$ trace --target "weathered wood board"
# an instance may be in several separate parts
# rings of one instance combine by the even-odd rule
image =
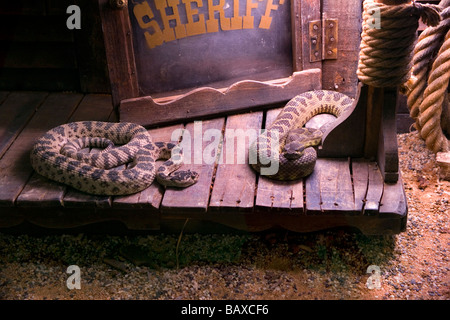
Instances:
[[[47,95],[47,93],[39,92],[28,92],[26,93],[12,93],[8,96],[5,92],[0,98],[0,103],[4,98],[5,100],[0,106],[0,112],[2,115],[0,118],[0,159],[17,136],[34,114]]]
[[[29,161],[29,151],[35,139],[51,127],[70,121],[89,119],[115,121],[110,98],[102,95],[50,94],[38,103],[39,107],[24,127],[15,126],[14,140],[0,161],[2,207],[0,227],[14,226],[23,221],[45,227],[70,228],[103,221],[122,221],[129,229],[142,230],[158,230],[166,223],[189,220],[218,223],[241,230],[259,231],[274,227],[281,227],[293,231],[306,232],[335,227],[349,226],[358,228],[366,234],[397,233],[404,230],[406,223],[407,207],[401,179],[395,184],[385,184],[376,162],[360,158],[320,158],[313,174],[302,181],[280,183],[257,175],[248,164],[248,147],[258,133],[274,119],[280,109],[247,113],[213,119],[205,121],[152,129],[151,133],[155,141],[176,141],[183,132],[188,154],[192,155],[191,164],[184,164],[184,169],[197,170],[202,178],[197,185],[183,190],[165,189],[156,182],[147,189],[134,195],[119,197],[103,197],[87,195],[41,177],[32,171]],[[7,104],[10,93],[2,101]]]
[[[367,87],[359,98],[356,75],[361,18],[361,0],[319,0],[207,1],[164,1],[144,0],[130,3],[126,10],[112,9],[108,0],[96,0],[101,20],[114,106],[119,107],[120,119],[116,119],[110,104],[104,97],[40,93],[0,93],[0,207],[7,208],[17,221],[23,218],[36,224],[68,227],[96,221],[119,220],[136,229],[158,228],[161,220],[201,219],[229,224],[237,223],[254,231],[278,226],[297,231],[309,231],[327,227],[351,225],[369,233],[376,229],[396,233],[406,225],[407,204],[400,177],[398,181],[398,163],[392,102],[398,98],[393,90],[378,91]],[[170,140],[174,131],[185,128],[184,142],[190,139],[193,155],[200,151],[202,160],[182,167],[198,171],[201,180],[191,188],[180,190],[160,187],[156,182],[149,188],[132,196],[106,197],[87,195],[40,177],[30,169],[28,154],[32,141],[47,130],[61,123],[83,119],[132,121],[150,127],[156,139]],[[258,132],[273,119],[277,111],[265,112],[301,92],[321,88],[339,91],[359,99],[352,113],[340,120],[326,138],[315,170],[311,176],[296,182],[275,182],[258,175],[248,165],[248,146],[254,136],[249,131]],[[61,3],[39,0],[28,4],[27,20],[16,34],[0,34],[0,41],[10,44],[0,82],[18,78],[15,71],[28,69],[32,83],[44,78],[36,69],[48,70],[44,80],[58,86],[74,74],[89,73],[87,64],[81,65],[73,46],[80,39],[60,29],[52,33],[48,23],[35,38],[30,35],[30,24],[47,14],[53,22],[62,21]],[[18,8],[15,4],[2,4],[8,18],[0,24],[9,27]],[[32,57],[26,43],[50,39],[44,48],[38,46]],[[337,34],[331,39],[326,20],[338,22]],[[192,136],[198,125],[202,119],[199,144]],[[327,47],[335,41],[334,58],[328,59]],[[209,139],[212,132],[220,132],[214,140]],[[84,42],[83,52],[89,52],[89,46]],[[81,87],[86,87],[87,80],[80,79]],[[204,161],[218,156],[219,162]],[[0,224],[6,221],[2,212]],[[242,144],[247,147],[236,152]]]
[[[327,130],[322,138],[322,144],[318,150],[318,157],[364,157],[365,140],[366,132],[364,117],[366,116],[366,87],[364,86],[358,85],[353,105],[335,121],[328,125]]]
[[[109,0],[98,0],[103,32],[104,43],[105,47],[111,90],[113,105],[117,106],[122,99],[131,98],[139,96],[139,92],[134,53],[131,36],[131,27],[127,12],[126,10],[116,10],[110,7]]]
[[[303,198],[303,180],[295,181],[277,181],[271,180],[263,176],[259,176],[258,181],[255,204],[256,210],[271,211],[276,212],[280,211],[295,214],[302,214],[304,205]],[[266,128],[273,122],[281,110],[282,109],[273,109],[268,111],[267,110],[265,128]]]
[[[56,93],[50,95],[40,107],[33,117],[4,155],[0,161],[0,170],[4,175],[0,176],[0,184],[2,187],[0,191],[0,206],[11,206],[19,195],[26,183],[33,173],[29,160],[29,153],[35,140],[48,130],[60,124],[61,119],[66,120],[75,109],[83,96],[80,94],[70,94]]]
[[[306,180],[305,186],[306,210],[306,214],[321,214],[331,212],[354,212],[355,208],[353,191],[349,163],[349,159],[326,159],[318,158],[314,171]]]
[[[189,170],[197,172],[199,176],[198,182],[188,188],[181,189],[175,188],[167,188],[161,206],[161,211],[163,216],[170,216],[181,213],[202,214],[206,213],[208,208],[212,182],[219,151],[219,147],[221,140],[222,130],[224,126],[225,118],[218,118],[216,119],[203,121],[188,124],[183,132],[183,136],[181,144],[185,153],[184,158],[184,165],[178,170]]]
[[[98,204],[104,206],[110,202],[109,197],[99,197],[83,194],[69,187],[65,187],[64,185],[50,181],[34,172],[30,180],[26,185],[17,199],[17,205],[21,207],[40,207],[44,202],[49,206],[84,207]],[[106,121],[111,117],[112,111],[110,96],[106,95],[101,95],[91,94],[83,97],[73,114],[67,119],[62,119],[63,122],[56,124],[58,125],[67,122],[90,120]],[[92,109],[96,110],[95,114],[92,114]]]
[[[228,116],[225,128],[224,141],[222,145],[221,154],[222,163],[218,164],[209,206],[211,211],[228,212],[235,210],[240,211],[252,211],[254,204],[256,186],[256,173],[252,170],[248,164],[248,146],[255,140],[257,135],[262,127],[263,116],[263,112],[254,112],[240,115]]]
[[[184,94],[155,99],[149,96],[123,100],[120,104],[120,121],[133,122],[146,126],[152,126],[186,120],[196,120],[206,117],[217,116],[250,109],[264,105],[268,105],[289,100],[300,93],[321,88],[321,79],[320,69],[312,69],[295,73],[290,77],[265,82],[245,80],[236,83],[229,87],[216,89],[208,87],[199,88]]]
[[[323,0],[321,9],[322,13],[322,18],[337,18],[339,23],[337,45],[337,59],[325,60],[322,63],[322,74],[323,88],[329,90],[334,90],[348,95],[355,99],[358,80],[356,73],[359,56],[360,32],[362,17],[362,0]]]
[[[370,215],[378,214],[380,207],[380,200],[382,196],[384,186],[382,176],[376,163],[361,159],[352,159],[352,171],[354,188],[355,198],[355,210],[361,212],[361,214]]]

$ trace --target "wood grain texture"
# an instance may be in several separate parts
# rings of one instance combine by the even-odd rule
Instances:
[[[362,0],[322,0],[322,19],[333,18],[337,18],[339,23],[338,34],[338,43],[337,45],[338,55],[336,60],[324,60],[322,63],[323,77],[323,89],[333,90],[355,97],[357,88],[358,80],[356,73],[359,56],[360,35],[362,11]]]
[[[379,217],[382,218],[397,217],[405,220],[408,212],[408,207],[405,192],[403,188],[403,181],[400,175],[398,181],[395,183],[384,183],[384,188],[383,195],[381,199],[380,204]],[[406,224],[406,220],[404,223]]]
[[[352,171],[354,191],[355,205],[355,210],[360,212],[362,214],[366,202],[366,198],[369,182],[369,172],[368,163],[362,159],[352,159]]]
[[[138,97],[139,92],[137,76],[132,39],[132,31],[127,10],[113,10],[109,4],[109,0],[98,0],[100,14],[102,22],[103,35],[104,39],[107,62],[110,80],[113,103],[116,108],[119,104],[122,99]]]
[[[269,179],[263,176],[259,176],[256,194],[255,206],[257,211],[267,211],[297,214],[303,213],[303,180],[293,181],[278,181]],[[282,109],[273,109],[268,111],[267,111],[265,128],[267,128],[275,119],[281,110]]]
[[[405,230],[405,219],[393,218],[384,218],[354,215],[288,215],[266,214],[250,214],[245,216],[245,224],[239,221],[235,224],[233,220],[224,220],[224,223],[233,227],[240,228],[250,232],[258,232],[266,230],[273,226],[295,232],[311,232],[327,230],[334,228],[352,227],[358,229],[365,235],[392,235],[397,234]]]
[[[226,114],[250,109],[264,105],[277,103],[289,100],[299,93],[321,88],[321,78],[320,69],[311,69],[300,72],[296,72],[290,77],[266,82],[252,81],[240,81],[227,88],[217,89],[207,87],[196,89],[184,95],[161,98],[155,100],[150,96],[124,100],[120,105],[120,121],[133,122],[146,126],[152,126],[200,118],[207,116]]]
[[[63,197],[66,190],[66,186],[60,183],[53,181],[41,176],[34,171],[30,179],[29,179],[17,198],[16,203],[17,207],[35,207],[39,208],[44,207],[59,207],[63,205]]]
[[[210,201],[210,206],[211,212],[230,212],[234,210],[247,212],[253,210],[255,198],[256,184],[256,172],[252,169],[248,163],[248,147],[256,138],[256,133],[259,133],[262,126],[263,112],[253,112],[244,114],[229,116],[226,123],[224,143],[222,145],[222,152],[223,162],[218,165],[213,188]],[[240,132],[235,130],[242,130]]]
[[[321,16],[322,7],[321,1],[315,0],[307,0],[305,1],[301,1],[301,7],[300,11],[301,15],[301,23],[302,27],[301,32],[301,39],[297,39],[297,41],[302,43],[302,70],[306,70],[312,68],[318,68],[323,70],[323,64],[321,60],[312,62],[310,58],[312,42],[309,31],[309,21],[319,20],[320,22]],[[320,47],[321,39],[317,39]],[[320,34],[321,32],[320,28],[319,30]],[[318,53],[321,55],[321,52]]]
[[[377,160],[379,166],[385,182],[394,183],[398,180],[399,172],[398,147],[397,140],[396,116],[398,88],[387,87],[383,89],[383,98],[382,111],[382,115],[380,125],[380,133],[378,145]]]
[[[320,182],[321,204],[322,210],[329,212],[338,211],[345,211],[349,212],[354,210],[354,199],[352,187],[351,176],[349,169],[349,159],[332,160],[322,159],[322,165],[319,165],[320,177]]]
[[[352,169],[355,199],[355,209],[364,215],[368,215],[373,216],[379,213],[381,197],[382,197],[384,189],[384,182],[376,162],[369,162],[363,159],[354,159],[352,162]]]
[[[380,127],[382,115],[383,102],[383,98],[384,90],[381,88],[376,88],[371,86],[363,85],[361,91],[360,99],[361,103],[365,103],[367,107],[366,118],[366,129],[364,151],[364,157],[368,159],[376,159],[380,134]]]
[[[314,62],[310,62],[310,45],[311,47],[308,24],[312,20],[320,20],[321,12],[320,8],[321,4],[319,0],[291,0],[291,7],[292,13],[291,18],[293,38],[292,44],[293,46],[293,61],[294,71],[306,70],[312,68],[317,68],[321,69],[322,65],[322,61]]]
[[[353,159],[319,159],[319,164],[313,174],[304,180],[306,214],[299,215],[300,211],[289,209],[293,205],[292,192],[300,184],[280,183],[259,178],[246,162],[248,153],[240,154],[234,151],[241,142],[237,139],[245,136],[245,132],[231,135],[225,140],[219,157],[222,161],[211,175],[205,175],[211,181],[200,184],[201,188],[212,187],[209,205],[194,208],[198,199],[204,202],[206,192],[188,192],[179,199],[179,207],[168,207],[169,211],[165,213],[160,206],[165,190],[155,183],[143,192],[127,197],[104,198],[78,194],[62,185],[45,179],[33,173],[29,161],[29,151],[34,140],[47,130],[64,122],[88,119],[114,119],[110,96],[103,95],[55,94],[44,94],[42,102],[36,102],[36,112],[23,128],[17,129],[16,138],[0,161],[0,204],[2,208],[0,216],[0,226],[5,227],[17,225],[24,220],[43,227],[70,228],[103,221],[119,221],[134,230],[155,230],[168,223],[184,222],[188,217],[200,222],[215,222],[241,230],[254,231],[266,230],[275,226],[298,232],[309,232],[335,227],[356,227],[365,234],[395,234],[405,230],[408,209],[401,176],[397,183],[385,183],[376,162],[361,158]],[[261,128],[263,119],[269,123],[280,109],[269,112],[264,119],[263,111],[230,116],[226,120],[225,129],[235,130],[240,129]],[[185,126],[179,125],[171,127],[163,127],[151,130],[152,137],[156,140],[168,141],[174,130]],[[223,118],[221,125],[211,126],[203,122],[201,130],[202,135],[210,129],[223,127]],[[13,93],[0,92],[0,100],[8,102]],[[212,140],[203,140],[200,151],[213,145]],[[64,201],[71,192],[72,206],[63,207]],[[238,158],[242,158],[244,163],[237,163]],[[208,123],[221,120],[216,118]],[[26,96],[30,93],[20,93]],[[245,144],[248,149],[248,140]]]
[[[368,183],[368,187],[364,209],[364,215],[374,215],[379,213],[380,207],[381,198],[383,194],[384,190],[384,185],[382,176],[379,168],[376,163],[369,162],[368,165],[368,176],[369,178]]]
[[[2,172],[2,176],[0,176],[0,184],[2,187],[0,191],[0,206],[10,206],[14,205],[15,201],[34,171],[31,166],[29,159],[29,153],[35,140],[50,129],[60,124],[71,115],[76,108],[82,97],[82,94],[70,94],[56,93],[48,96],[45,101],[27,125],[13,143],[0,161],[0,172]]]
[[[24,93],[14,92],[8,95],[5,92],[1,100],[5,100],[0,106],[0,160],[3,155],[31,118],[44,100],[48,93],[38,92],[26,92]]]
[[[298,0],[291,0],[291,11],[295,14],[291,15],[292,35],[293,66],[294,71],[299,71],[303,70],[303,62],[302,47],[303,49],[302,42],[298,40],[302,38],[302,30],[301,9],[301,5],[302,1]]]
[[[364,155],[365,138],[366,130],[365,124],[366,110],[366,98],[364,86],[359,85],[358,87],[357,94],[352,107],[343,114],[335,121],[327,127],[327,131],[324,133],[321,146],[319,146],[318,153],[318,157],[363,157]]]
[[[221,134],[224,124],[225,118],[219,118],[215,119],[194,123],[189,123],[184,130],[183,135],[182,146],[190,146],[190,154],[185,148],[185,164],[178,170],[187,170],[196,171],[199,175],[199,179],[197,183],[187,188],[167,188],[164,195],[161,206],[161,212],[164,217],[170,216],[181,213],[185,216],[187,214],[203,214],[207,212],[214,172],[218,155],[221,136],[214,135],[210,137],[206,136],[208,132],[213,132]]]
[[[21,207],[38,207],[43,206],[56,207],[63,206],[82,207],[84,208],[89,207],[106,206],[110,201],[109,197],[96,196],[84,194],[64,185],[47,179],[34,172],[31,178],[27,183],[17,199],[16,204]],[[65,120],[61,119],[61,121],[68,122],[90,120],[107,121],[112,113],[112,107],[111,100],[109,95],[91,94],[83,97],[76,109],[70,117],[71,118]]]
[[[306,210],[307,214],[327,214],[339,212],[350,214],[355,214],[355,208],[353,190],[348,159],[318,159],[314,171],[305,181]]]

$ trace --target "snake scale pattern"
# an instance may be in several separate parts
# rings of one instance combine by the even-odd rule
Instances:
[[[132,194],[143,190],[153,183],[155,179],[164,186],[187,187],[197,182],[198,174],[189,170],[185,171],[176,171],[182,164],[183,159],[182,150],[175,143],[153,142],[149,133],[144,127],[133,123],[118,123],[95,121],[83,121],[64,124],[50,130],[37,140],[32,149],[30,157],[32,167],[36,172],[49,179],[63,183],[83,192],[99,195],[121,195]],[[295,180],[309,175],[313,170],[317,156],[314,146],[320,144],[323,132],[323,128],[316,130],[303,128],[304,124],[317,114],[329,113],[339,117],[353,104],[353,100],[347,96],[333,91],[319,90],[306,92],[295,97],[289,101],[271,125],[267,128],[266,134],[261,134],[250,147],[249,152],[250,159],[259,159],[254,163],[250,162],[255,170],[259,172],[270,163],[276,160],[279,167],[276,173],[266,176],[279,180]],[[102,148],[99,152],[82,152],[83,148]],[[156,170],[156,161],[160,159],[167,160]],[[277,139],[278,150],[272,150],[273,139]]]
[[[323,133],[326,131],[326,125],[318,129],[309,129],[303,127],[311,118],[318,114],[327,113],[339,117],[353,105],[353,99],[343,94],[334,91],[322,90],[304,92],[296,96],[288,102],[271,125],[265,130],[249,148],[249,162],[254,170],[269,178],[277,180],[296,180],[307,176],[312,173],[317,157],[317,153],[314,147],[320,144]],[[263,170],[271,166],[276,161],[278,165],[278,170],[274,173],[265,174]],[[277,139],[277,143],[273,143],[273,139]],[[252,159],[257,159],[257,161],[252,161]]]
[[[37,140],[32,149],[30,157],[32,167],[38,173],[45,177],[71,186],[78,190],[91,194],[102,195],[124,195],[139,192],[151,185],[155,178],[161,184],[165,186],[186,187],[196,183],[198,179],[198,173],[189,171],[175,171],[181,166],[183,158],[181,150],[175,143],[153,142],[149,133],[144,127],[133,123],[118,123],[95,121],[85,121],[64,124],[50,130]],[[105,148],[97,153],[84,153],[80,150],[87,147]],[[159,158],[166,160],[156,171],[156,162]],[[126,168],[117,168],[127,164]]]

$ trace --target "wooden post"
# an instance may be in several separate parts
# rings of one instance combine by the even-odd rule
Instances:
[[[365,158],[376,160],[383,176],[384,181],[388,183],[396,183],[398,180],[398,151],[397,136],[396,115],[398,96],[398,87],[392,87],[377,88],[369,85],[367,91],[364,91],[367,95],[366,131],[365,150]]]
[[[398,180],[398,174],[399,168],[397,136],[396,116],[398,91],[397,87],[386,87],[384,90],[383,100],[382,108],[382,115],[380,125],[377,159],[379,167],[385,182],[390,183],[396,183]]]
[[[109,32],[103,32],[110,80],[113,104],[116,109],[117,109],[121,100],[128,98],[134,98],[139,96],[139,91],[132,40],[132,31],[127,9],[120,9],[111,7],[110,1],[106,0],[98,0],[100,14],[102,21],[102,26],[103,30],[109,30]]]
[[[366,90],[361,93],[366,95],[365,100],[367,104],[366,123],[366,139],[364,149],[364,154],[365,158],[372,160],[376,160],[377,156],[378,149],[378,145],[380,133],[380,126],[382,114],[382,110],[383,98],[384,91],[382,88],[378,88],[371,86],[366,86]]]
[[[318,150],[318,156],[324,158],[347,157],[358,158],[365,157],[364,147],[366,143],[365,144],[366,129],[365,125],[366,121],[366,111],[368,95],[367,92],[368,87],[360,83],[358,84],[355,100],[352,107],[346,113],[342,115],[335,121],[328,125],[322,139],[322,144]]]

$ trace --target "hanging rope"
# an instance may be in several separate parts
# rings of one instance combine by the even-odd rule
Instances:
[[[413,64],[413,77],[407,82],[408,92],[407,91],[408,97],[407,103],[410,110],[410,114],[413,119],[417,119],[416,127],[420,132],[420,124],[418,120],[419,111],[419,107],[423,99],[423,94],[427,84],[431,63],[436,56],[438,51],[441,46],[446,33],[450,28],[450,0],[444,0],[440,4],[447,7],[442,12],[442,21],[438,26],[426,28],[420,35],[417,43],[414,49]]]
[[[440,19],[438,6],[432,5],[411,3],[413,4],[388,5],[370,0],[365,0],[363,7],[363,18],[360,51],[360,56],[357,73],[359,80],[364,83],[376,87],[389,87],[402,85],[410,78],[411,60],[415,42],[419,18],[428,25],[434,26],[438,24]]]
[[[448,31],[446,35],[445,40],[440,50],[431,70],[430,76],[428,80],[428,85],[425,90],[423,98],[423,101],[420,106],[420,113],[418,117],[421,129],[420,133],[423,139],[425,139],[427,147],[435,153],[442,151],[443,152],[449,151],[449,142],[445,136],[440,125],[442,110],[445,94],[448,87],[450,75],[450,31]]]
[[[425,29],[420,36],[414,50],[413,65],[413,77],[408,81],[407,104],[412,118],[416,120],[416,126],[421,136],[426,142],[427,148],[435,152],[449,152],[449,142],[442,130],[440,122],[445,95],[449,83],[450,71],[450,0],[442,0],[440,6],[444,8],[441,14],[442,20],[438,26]]]

